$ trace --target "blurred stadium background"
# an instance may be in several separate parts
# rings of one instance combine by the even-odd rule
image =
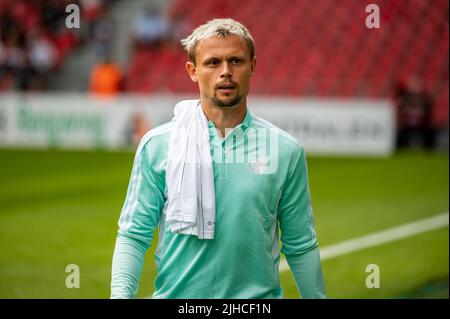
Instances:
[[[369,0],[275,0],[269,5],[264,1],[212,0],[114,0],[0,0],[0,298],[108,298],[112,257],[118,220],[128,184],[136,143],[148,129],[170,119],[174,102],[186,97],[195,97],[197,90],[184,71],[186,56],[178,42],[194,27],[216,17],[232,17],[248,26],[256,42],[257,71],[252,83],[249,109],[290,132],[304,144],[307,152],[314,212],[319,241],[323,251],[339,243],[446,213],[446,222],[433,229],[381,244],[325,259],[323,265],[329,298],[448,298],[449,247],[448,218],[449,194],[448,163],[449,49],[449,2],[445,0]],[[154,241],[146,260],[138,296],[147,297],[152,293],[155,270],[153,259]],[[80,288],[68,289],[65,284],[67,264],[77,264],[80,268]],[[66,6],[76,3],[80,9],[80,28],[66,28]],[[380,289],[368,289],[365,284],[369,263],[380,267]],[[366,6],[373,3],[380,7],[380,28],[368,29]],[[299,297],[290,271],[281,271],[282,284],[287,298]]]

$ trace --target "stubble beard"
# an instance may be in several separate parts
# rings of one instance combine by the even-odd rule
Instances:
[[[218,98],[216,94],[214,96],[210,98],[210,100],[214,106],[221,107],[234,107],[238,105],[242,100],[242,96],[238,95],[237,95],[233,98],[231,100],[225,101],[221,99]]]

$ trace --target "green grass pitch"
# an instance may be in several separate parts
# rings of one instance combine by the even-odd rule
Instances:
[[[3,149],[0,154],[0,298],[108,298],[112,258],[118,219],[125,195],[134,154],[129,152],[40,151]],[[416,152],[403,152],[389,158],[346,158],[308,157],[311,190],[317,231],[321,247],[431,216],[448,211],[449,199],[448,154],[431,154]],[[448,298],[449,226],[324,261],[323,267],[328,298]],[[153,255],[155,239],[146,257],[138,298],[152,294],[155,274]],[[380,289],[368,289],[365,285],[365,266],[376,263],[380,268]],[[80,288],[67,289],[65,283],[67,274],[65,270],[67,264],[77,264],[80,268]],[[298,294],[290,271],[280,274],[286,298],[298,298]]]

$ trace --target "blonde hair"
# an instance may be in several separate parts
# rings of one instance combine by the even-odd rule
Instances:
[[[246,27],[240,23],[230,18],[226,18],[222,19],[214,19],[209,21],[205,24],[199,26],[186,38],[180,41],[187,52],[190,60],[195,63],[195,49],[199,41],[214,36],[224,37],[232,35],[237,35],[241,37],[246,41],[249,51],[251,60],[253,59],[255,51],[254,46],[254,41],[250,33]]]

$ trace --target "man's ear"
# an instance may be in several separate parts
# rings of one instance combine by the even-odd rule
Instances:
[[[188,73],[190,77],[193,82],[198,82],[197,76],[196,73],[196,67],[194,63],[190,61],[188,61],[185,66],[186,70]]]

